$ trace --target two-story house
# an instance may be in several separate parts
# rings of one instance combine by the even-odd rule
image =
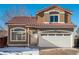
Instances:
[[[31,47],[31,46],[46,47],[73,47],[74,45],[74,41],[73,36],[74,26],[71,21],[71,18],[72,12],[68,10],[62,8],[58,6],[51,6],[49,7],[44,9],[37,12],[35,17],[27,16],[18,16],[11,19],[13,20],[8,21],[7,26],[8,24],[8,38],[7,45],[10,46],[26,46]]]

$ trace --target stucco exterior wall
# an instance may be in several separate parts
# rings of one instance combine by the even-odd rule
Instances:
[[[65,13],[65,20],[66,22],[64,23],[72,24],[71,19],[71,15],[69,13]]]
[[[30,40],[30,45],[32,46],[36,46],[38,43],[38,34],[37,29],[31,28],[30,31],[31,31]]]

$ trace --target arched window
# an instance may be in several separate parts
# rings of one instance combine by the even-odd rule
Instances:
[[[21,27],[17,27],[10,29],[10,40],[15,41],[25,41],[26,39],[26,29]]]

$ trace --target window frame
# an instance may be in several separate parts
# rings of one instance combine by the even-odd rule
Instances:
[[[50,16],[50,22],[58,22],[58,16],[54,16]],[[57,19],[55,18],[57,17]],[[54,19],[51,19],[52,18]]]
[[[11,28],[10,31],[10,41],[26,41],[26,29],[22,27],[13,27],[15,28]],[[23,29],[24,31],[19,31],[23,33],[24,32],[25,33],[24,37],[25,35],[25,39],[23,40],[17,40],[17,38],[16,36],[16,40],[13,40],[12,36],[12,32],[20,32],[18,31],[13,31],[16,29]],[[23,35],[22,34],[22,36],[23,36]]]
[[[59,23],[60,21],[60,15],[58,14],[51,14],[49,17],[49,22],[52,23]],[[58,22],[50,22],[50,17],[53,16],[58,16]]]

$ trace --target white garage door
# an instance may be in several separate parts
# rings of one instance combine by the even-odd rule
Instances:
[[[39,41],[39,46],[42,47],[71,47],[71,34],[69,33],[42,33],[40,38]]]

